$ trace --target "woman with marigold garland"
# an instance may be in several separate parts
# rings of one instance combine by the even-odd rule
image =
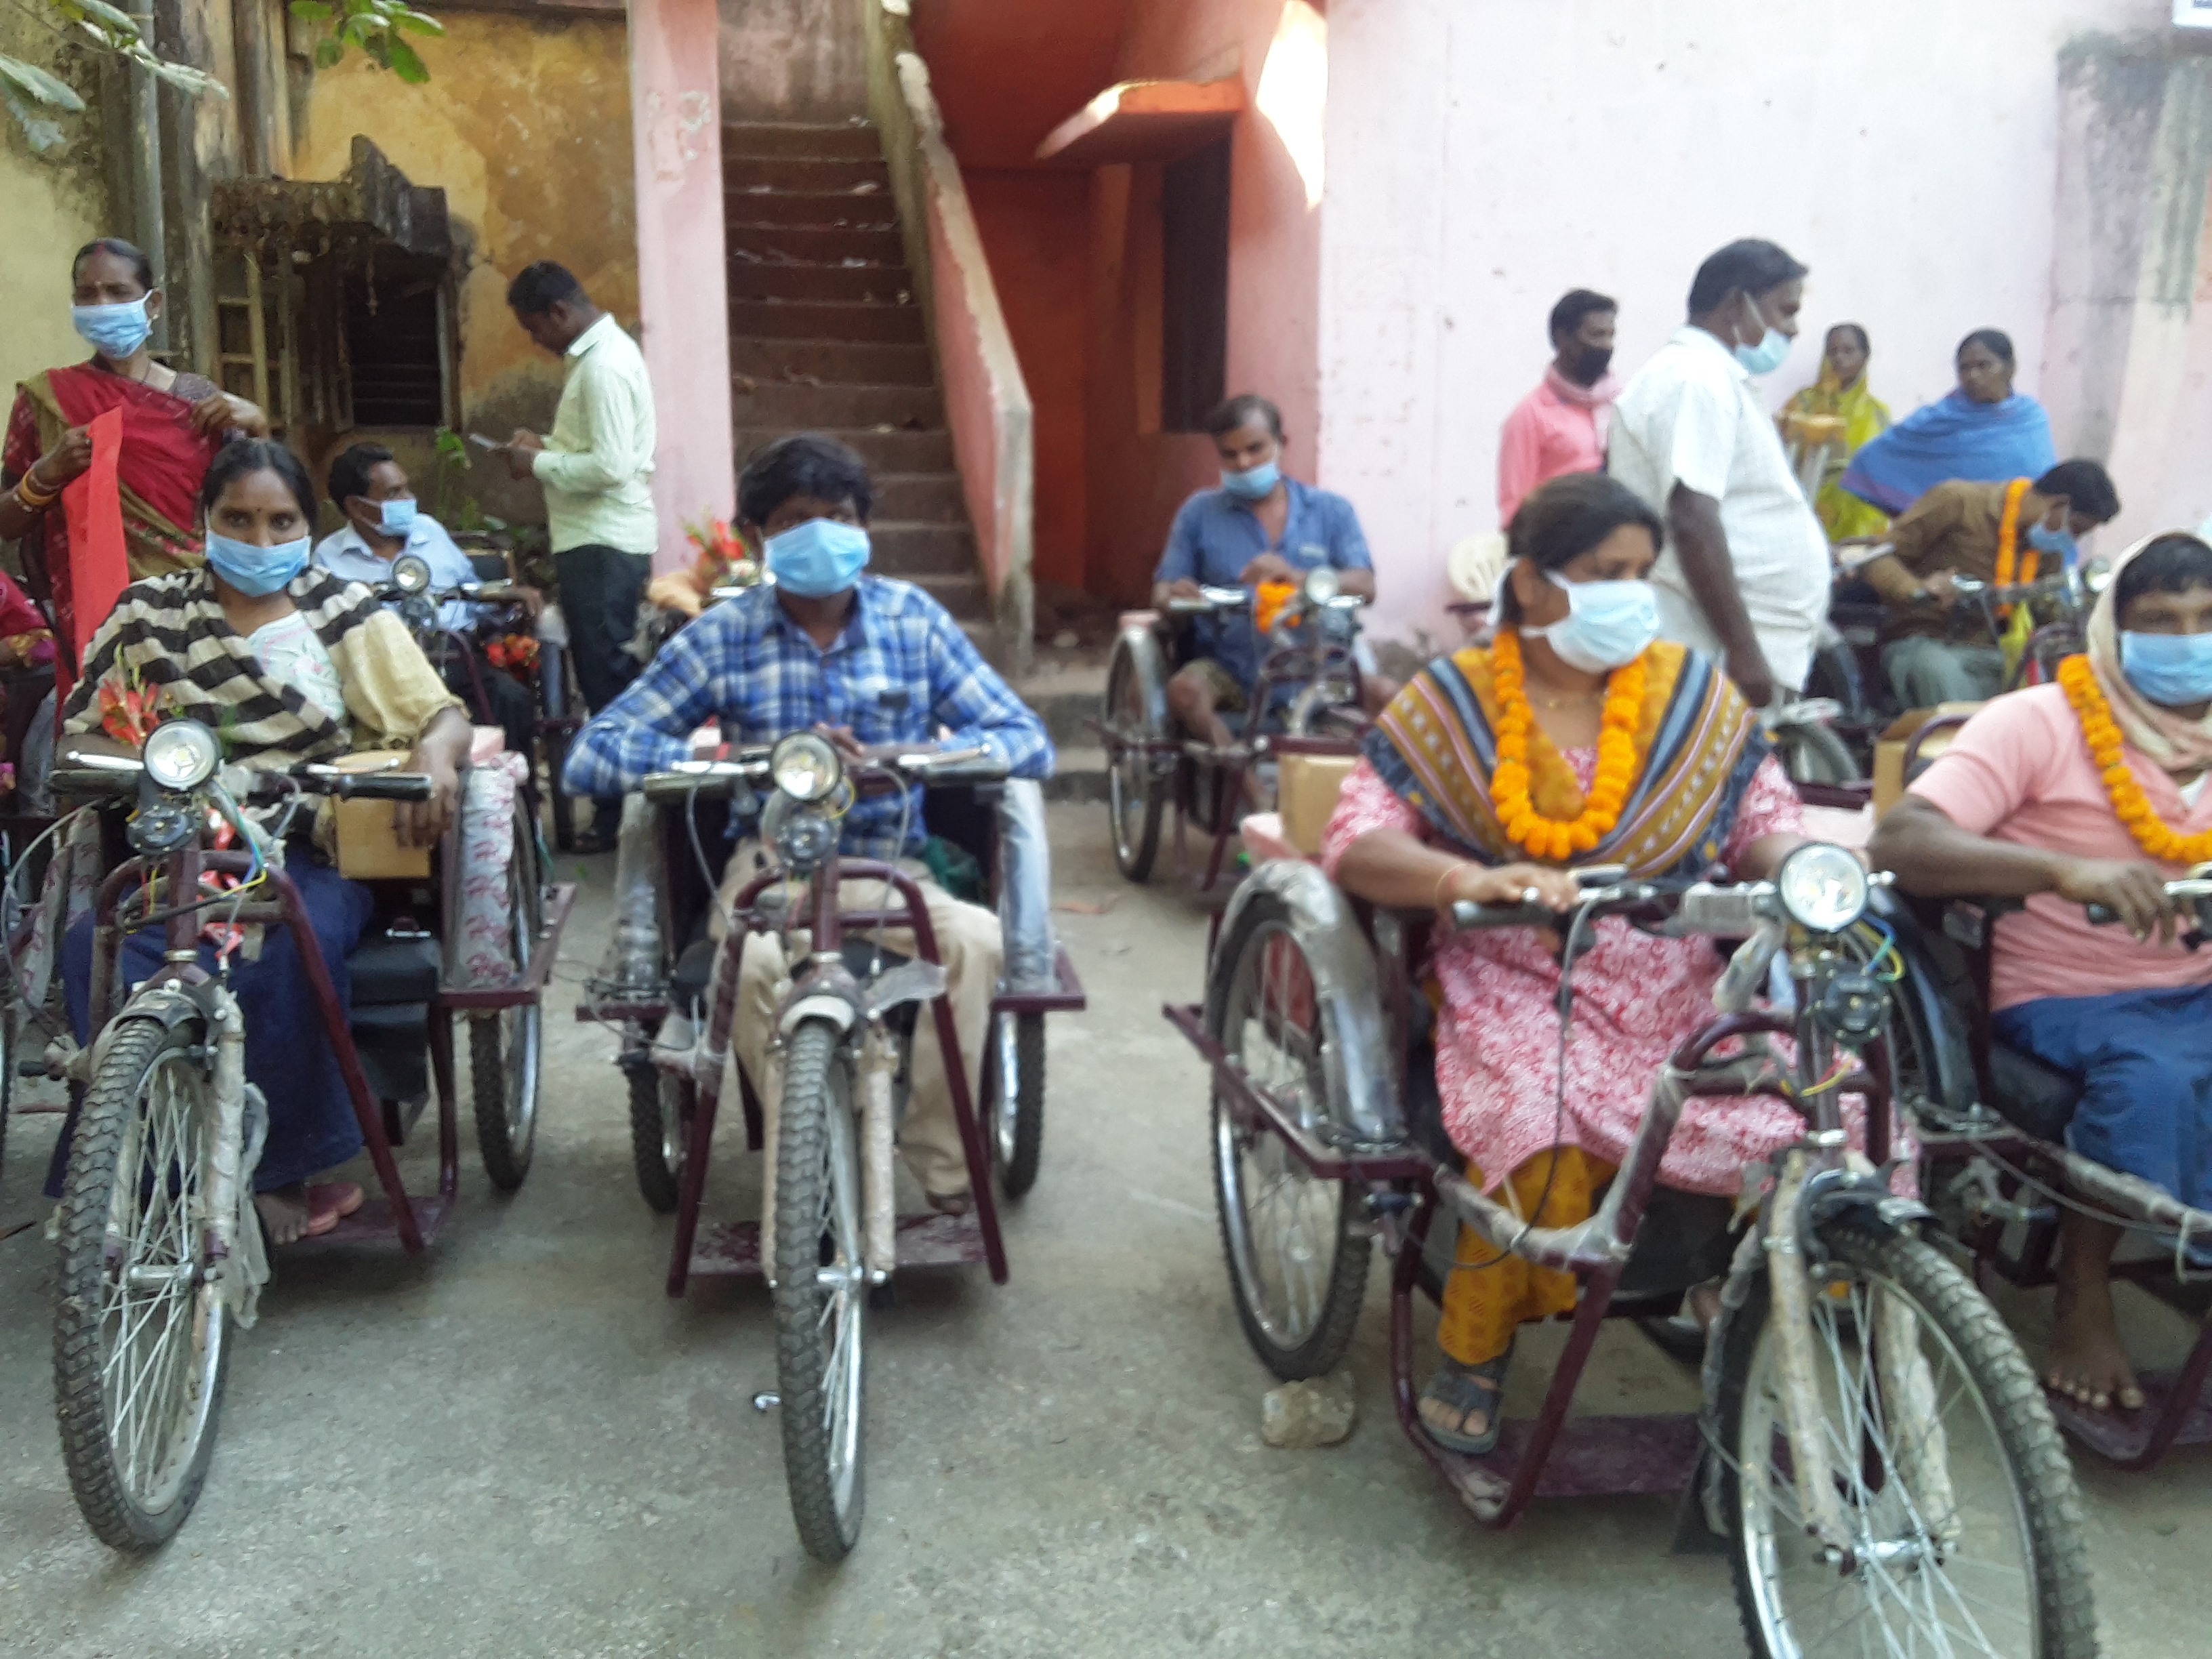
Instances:
[[[1349,893],[1387,907],[1434,909],[1447,921],[1454,902],[1576,903],[1575,865],[1623,864],[1639,878],[1698,876],[1720,865],[1747,878],[1764,878],[1802,837],[1798,799],[1750,709],[1717,664],[1678,644],[1657,642],[1658,609],[1645,579],[1661,548],[1662,521],[1631,489],[1602,474],[1556,478],[1529,495],[1513,520],[1496,639],[1431,664],[1385,708],[1344,787],[1324,839],[1323,867]],[[1444,937],[1423,971],[1437,1010],[1437,1077],[1445,1128],[1486,1190],[1504,1186],[1532,1223],[1560,1227],[1583,1219],[1634,1138],[1654,1075],[1680,1039],[1708,1021],[1722,960],[1706,939],[1657,938],[1607,917],[1573,970],[1574,1004],[1561,1092],[1559,939],[1540,929],[1484,931]],[[1504,1379],[1517,1326],[1575,1306],[1572,1277],[1492,1253],[1469,1233],[1443,1297],[1442,1364],[1419,1402],[1426,1431],[1444,1448],[1480,1455],[1496,1443]],[[1661,1181],[1695,1193],[1734,1194],[1745,1164],[1801,1135],[1803,1121],[1779,1099],[1692,1097],[1663,1158]]]
[[[2212,794],[2203,788],[2212,761],[2212,547],[2191,535],[2172,532],[2146,539],[2124,553],[2089,621],[2087,653],[2062,663],[2057,684],[2028,689],[1986,705],[1883,821],[1870,853],[1911,894],[2021,896],[2027,906],[1996,923],[1990,984],[1995,1037],[2085,1084],[2065,1136],[2077,1154],[2153,1182],[2191,1206],[2212,1209],[2212,954],[2182,950],[2163,883],[2212,858]],[[2092,1409],[2136,1409],[2144,1403],[2116,1323],[2108,1271],[2123,1231],[2069,1207],[2063,1211],[2054,1332],[2046,1380]],[[2124,926],[2092,925],[2084,906],[2109,906]]]

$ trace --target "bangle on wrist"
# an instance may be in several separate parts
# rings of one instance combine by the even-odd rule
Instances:
[[[1432,890],[1432,909],[1442,910],[1445,902],[1443,892],[1445,883],[1456,876],[1461,867],[1455,862],[1441,872]]]
[[[42,512],[50,507],[61,493],[58,489],[46,489],[35,483],[35,470],[27,471],[15,485],[14,493],[22,506],[32,512]]]

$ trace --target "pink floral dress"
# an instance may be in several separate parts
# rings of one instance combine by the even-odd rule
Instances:
[[[1437,1036],[1438,1084],[1446,1131],[1492,1189],[1533,1155],[1566,1144],[1614,1165],[1621,1163],[1642,1120],[1655,1073],[1679,1043],[1715,1017],[1711,994],[1725,963],[1711,939],[1656,938],[1617,918],[1595,922],[1596,944],[1575,965],[1573,1015],[1567,1048],[1565,1118],[1559,1116],[1559,965],[1532,929],[1509,929],[1453,935],[1438,947],[1428,967],[1442,994]],[[1698,1193],[1735,1194],[1744,1165],[1802,1136],[1805,1120],[1778,1098],[1691,1097],[1661,1164],[1664,1184]],[[1333,881],[1346,851],[1363,835],[1390,829],[1435,840],[1425,819],[1362,760],[1346,781],[1324,837],[1322,866]],[[1802,806],[1779,763],[1771,756],[1757,768],[1736,814],[1723,855],[1731,867],[1764,836],[1803,832]],[[1594,746],[1561,751],[1586,790],[1595,771]]]

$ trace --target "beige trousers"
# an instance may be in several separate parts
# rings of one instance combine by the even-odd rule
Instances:
[[[1003,943],[1000,920],[992,911],[951,898],[927,878],[926,866],[908,860],[901,866],[919,885],[947,978],[949,999],[969,1084],[971,1110],[980,1107],[981,1063],[988,1032],[990,1003],[1000,977]],[[896,1142],[910,1169],[927,1191],[941,1197],[967,1193],[971,1184],[932,1012],[926,1004],[918,1011],[911,1063],[911,1088]],[[783,941],[773,934],[749,935],[740,959],[732,1047],[771,1121],[780,1104],[781,1060],[774,1052],[777,1012],[790,984]],[[712,932],[719,938],[737,891],[770,865],[762,847],[750,838],[734,848],[718,898]],[[841,890],[842,907],[848,911],[875,909],[897,899],[884,883],[845,882]],[[916,951],[911,931],[894,928],[883,934],[884,949],[910,957]]]

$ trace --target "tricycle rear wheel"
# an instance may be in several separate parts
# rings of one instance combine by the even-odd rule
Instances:
[[[1217,1085],[1212,1106],[1213,1164],[1221,1235],[1240,1324],[1255,1352],[1278,1378],[1297,1380],[1327,1374],[1340,1364],[1355,1331],[1373,1244],[1358,1224],[1364,1194],[1358,1183],[1316,1179],[1273,1129],[1241,1121]],[[1256,1089],[1264,1089],[1305,1127],[1316,1131],[1334,1117],[1328,1097],[1328,1017],[1283,903],[1270,892],[1251,898],[1224,945],[1208,999],[1207,1027]]]
[[[525,1181],[532,1161],[542,1075],[544,1027],[542,993],[532,1000],[474,1018],[470,1024],[471,1088],[479,1149],[489,1178],[500,1191],[515,1192]],[[508,953],[517,976],[526,974],[543,941],[544,890],[535,820],[519,811],[514,821],[514,844],[508,865]]]
[[[648,1206],[659,1213],[672,1213],[678,1206],[696,1097],[696,1085],[649,1062],[634,1066],[629,1073],[629,1109],[635,1168],[640,1191]]]
[[[1042,1013],[1006,1014],[995,1018],[992,1062],[999,1066],[998,1094],[990,1129],[993,1152],[1003,1191],[1009,1199],[1020,1199],[1034,1186],[1039,1171],[1046,1075],[1045,1018]]]
[[[1135,653],[1118,647],[1109,670],[1106,708],[1107,722],[1121,743],[1109,757],[1108,800],[1115,863],[1126,879],[1139,884],[1147,881],[1158,853],[1164,799],[1164,780],[1154,775],[1152,757],[1144,744],[1164,735],[1153,716],[1152,698]]]

